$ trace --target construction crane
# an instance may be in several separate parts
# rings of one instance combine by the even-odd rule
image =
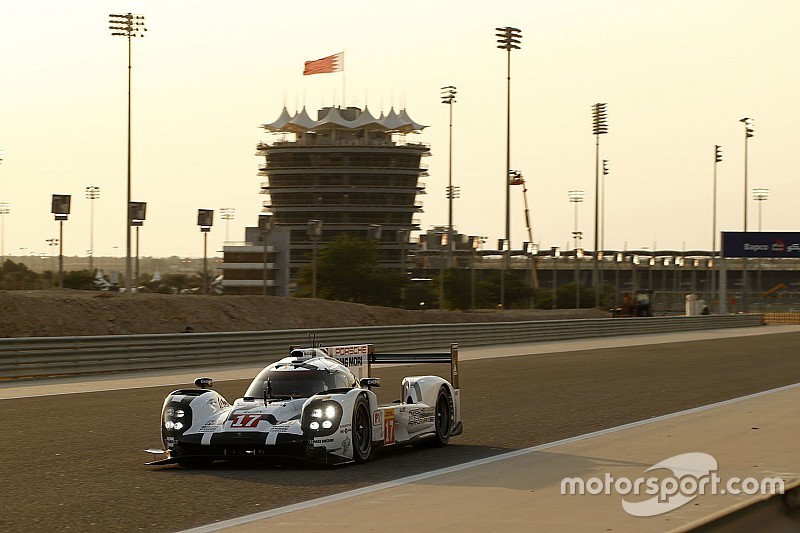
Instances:
[[[782,282],[777,284],[773,287],[763,292],[763,297],[778,297],[778,291],[781,290],[787,289],[789,286]]]
[[[509,185],[521,185],[523,194],[525,220],[528,237],[528,241],[532,247],[533,245],[532,230],[531,228],[528,203],[527,198],[527,188],[525,180],[520,171],[514,170],[509,170]],[[532,278],[533,288],[538,289],[539,287],[537,267],[538,267],[537,255],[533,254]]]

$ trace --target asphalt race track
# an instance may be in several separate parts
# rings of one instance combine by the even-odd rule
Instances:
[[[5,428],[0,437],[0,474],[3,508],[0,517],[1,531],[174,531],[265,510],[534,445],[800,382],[800,332],[597,350],[461,362],[461,380],[465,432],[444,449],[401,448],[382,451],[368,465],[322,468],[297,465],[278,465],[247,468],[221,463],[199,470],[186,470],[173,466],[153,468],[141,465],[151,457],[140,450],[159,445],[159,415],[164,396],[177,386],[16,399],[0,401]],[[384,402],[395,399],[402,376],[448,370],[435,365],[380,369],[383,388],[376,391]],[[245,390],[247,381],[217,383],[216,389],[231,401]]]

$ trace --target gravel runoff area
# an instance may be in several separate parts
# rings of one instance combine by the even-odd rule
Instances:
[[[212,296],[190,295],[134,294],[57,289],[37,291],[0,291],[0,337],[27,337],[169,333],[184,332],[188,326],[194,332],[247,331],[440,323],[546,320],[607,317],[608,313],[598,309],[564,310],[479,310],[471,312],[436,310],[407,310],[317,299],[263,296]]]

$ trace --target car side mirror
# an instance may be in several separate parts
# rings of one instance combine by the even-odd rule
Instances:
[[[364,378],[361,378],[359,381],[361,388],[365,388],[370,389],[373,387],[380,387],[380,378],[374,377],[368,377]]]
[[[194,383],[198,387],[202,389],[209,389],[213,388],[213,379],[209,377],[202,377],[195,379]]]

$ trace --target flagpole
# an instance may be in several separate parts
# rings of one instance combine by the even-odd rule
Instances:
[[[346,71],[344,67],[344,60],[345,52],[343,49],[341,58],[342,58],[341,64],[342,78],[342,94],[343,98],[342,107],[346,109],[347,105],[346,104]]]

